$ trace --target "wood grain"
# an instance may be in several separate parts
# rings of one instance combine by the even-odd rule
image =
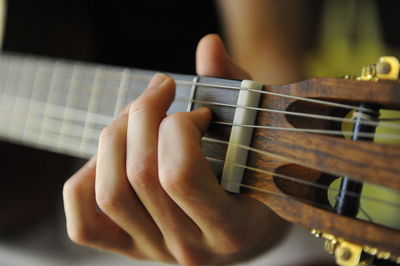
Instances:
[[[398,146],[386,145],[361,141],[351,141],[343,138],[316,134],[257,129],[254,133],[252,147],[282,156],[287,160],[277,160],[251,151],[248,161],[249,166],[272,172],[278,172],[284,168],[289,169],[293,175],[300,171],[296,176],[309,181],[317,182],[324,173],[350,176],[355,179],[392,188],[396,190],[400,190],[400,150]],[[246,170],[244,184],[258,189],[243,189],[244,193],[256,198],[268,206],[284,219],[308,228],[314,228],[358,244],[371,246],[399,255],[400,239],[400,231],[357,219],[345,217],[334,213],[325,202],[317,197],[316,191],[304,185],[291,186],[289,182],[279,182],[277,177]],[[321,78],[280,86],[265,86],[264,90],[279,93],[357,105],[362,102],[372,103],[387,108],[400,109],[400,84],[396,82],[371,82],[329,78]],[[313,119],[309,120],[275,113],[259,112],[257,119],[257,125],[288,127],[321,128],[328,129],[332,127],[332,123]],[[323,114],[330,115],[339,113],[334,108],[311,104],[302,111],[302,104],[298,100],[269,95],[263,95],[260,106],[265,108],[303,112],[319,111]],[[306,167],[296,167],[296,165],[301,165]],[[342,111],[340,115],[347,113]],[[329,179],[330,175],[324,175]]]

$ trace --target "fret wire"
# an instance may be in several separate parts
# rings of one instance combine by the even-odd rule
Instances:
[[[97,113],[99,105],[97,97],[101,91],[101,87],[99,83],[99,79],[102,75],[102,73],[103,69],[101,67],[97,67],[94,72],[94,74],[92,84],[90,91],[89,101],[85,118],[82,136],[83,139],[86,138],[89,133],[88,129],[91,124],[92,123],[88,120],[91,119],[91,114],[93,113]],[[78,151],[82,152],[85,148],[85,143],[86,142],[82,141]]]
[[[38,145],[37,138],[37,132],[26,132],[24,138],[20,137],[22,143],[32,146],[42,148],[46,148],[52,151],[59,152],[67,154],[84,158],[88,158],[97,152],[97,145],[89,146],[88,144],[86,147],[87,150],[82,152],[78,152],[78,148],[82,140],[77,140],[68,136],[64,136],[64,145],[59,145],[59,133],[55,133],[45,132],[43,134],[47,140],[45,143]],[[18,136],[21,135],[22,129],[26,126],[22,125],[14,125],[7,127],[9,132],[14,136]],[[11,141],[15,141],[16,137],[8,137],[7,139]],[[5,121],[0,123],[1,124],[5,124]],[[0,131],[2,131],[2,127],[0,127]]]
[[[47,61],[42,61],[41,66],[38,70],[40,74],[38,83],[40,84],[39,88],[42,95],[38,98],[40,102],[43,102],[42,106],[43,112],[43,116],[40,122],[40,128],[43,129],[46,125],[47,113],[49,109],[49,103],[54,97],[55,90],[53,88],[54,75],[56,68],[55,62],[45,60]],[[39,143],[44,141],[44,138],[40,133],[39,138]]]
[[[125,105],[124,104],[124,99],[127,99],[127,93],[130,80],[130,74],[128,69],[124,69],[121,75],[121,79],[117,92],[117,99],[114,110],[113,117],[115,117],[121,112]]]
[[[65,107],[63,108],[62,115],[62,123],[60,129],[60,134],[58,142],[58,146],[62,146],[66,144],[66,141],[64,137],[64,133],[66,130],[66,125],[63,123],[68,115],[72,115],[69,112],[70,108],[64,108],[69,106],[73,106],[73,101],[75,100],[73,96],[73,91],[77,90],[77,87],[75,83],[75,76],[79,74],[77,69],[81,67],[77,64],[73,64],[70,78],[68,87],[67,88],[67,95],[65,103]]]
[[[34,63],[32,64],[33,68],[33,75],[32,86],[32,90],[30,90],[30,98],[32,99],[36,98],[34,97],[37,90],[38,75],[38,71],[40,63],[40,59],[37,63]],[[23,130],[23,134],[22,141],[25,141],[25,139],[29,134],[29,132],[27,132],[26,127],[27,117],[25,120],[25,126]],[[28,115],[31,111],[32,107],[31,101],[29,101],[27,105],[27,113]]]
[[[50,65],[51,73],[50,71],[46,100],[44,106],[43,117],[41,120],[39,134],[39,144],[42,144],[47,141],[43,133],[41,132],[45,132],[49,125],[50,124],[55,123],[51,121],[52,119],[48,116],[49,110],[49,104],[52,100],[54,97],[53,95],[55,94],[54,85],[55,73],[57,69],[57,62],[54,62],[54,64]]]
[[[19,70],[16,70],[16,75],[8,77],[5,91],[11,90],[9,92],[10,95],[14,95],[14,97],[10,97],[11,99],[7,102],[11,104],[10,105],[14,106],[14,108],[20,108],[20,105],[18,104],[16,96],[20,93],[21,87],[21,79],[18,77],[21,77],[24,67],[25,60],[23,60],[22,63],[22,67],[17,68],[19,62],[15,61],[10,62],[10,73],[15,67]],[[14,121],[14,116],[13,114],[7,118],[11,120],[9,121]],[[11,80],[14,80],[12,83]]]
[[[44,114],[44,118],[41,125],[41,130],[44,131],[53,126],[52,122],[52,118],[55,114],[60,113],[60,116],[63,116],[63,108],[61,113],[54,110],[52,102],[56,103],[58,98],[56,97],[58,92],[60,100],[62,97],[59,91],[61,86],[58,81],[60,81],[56,77],[57,71],[67,72],[62,67],[58,61],[55,61],[50,76],[49,89],[45,105]],[[46,141],[45,135],[41,135],[39,139],[39,143],[45,143]],[[58,129],[61,130],[61,125],[60,123]],[[34,104],[38,104],[36,101]]]
[[[40,123],[37,122],[41,120],[40,114],[35,116],[31,114],[27,117],[22,113],[17,114],[21,119],[10,121],[6,119],[9,115],[9,114],[17,111],[11,109],[5,112],[0,110],[0,115],[2,118],[0,122],[0,132],[3,131],[6,125],[6,130],[9,130],[13,137],[8,136],[8,139],[13,141],[18,140],[24,143],[28,142],[36,147],[47,147],[52,146],[52,150],[60,152],[64,151],[65,149],[70,150],[69,155],[72,150],[75,154],[87,154],[89,150],[93,150],[93,147],[97,147],[97,139],[92,140],[88,139],[83,141],[94,143],[94,145],[86,144],[86,150],[82,152],[79,151],[79,146],[82,141],[82,136],[75,131],[64,131],[63,135],[64,141],[61,145],[55,140],[58,140],[60,136],[60,132],[57,128],[61,122],[60,120],[55,120],[51,127],[44,130],[42,135],[45,137],[46,141],[42,143],[37,143],[37,133],[41,131]],[[23,133],[22,128],[26,128],[25,137]],[[49,136],[54,140],[49,144]],[[64,123],[68,123],[69,121],[64,121]]]
[[[132,99],[137,99],[141,94],[144,90],[144,88],[142,88],[139,86],[139,82],[141,81],[137,81],[139,75],[133,73],[133,74],[130,75],[130,80],[128,86],[127,96],[125,99],[124,107],[125,106],[127,106]],[[136,80],[138,85],[136,87]],[[129,95],[129,92],[131,92],[131,95]]]
[[[7,60],[4,60],[6,64],[5,79],[4,83],[3,81],[4,86],[3,88],[3,92],[1,96],[1,100],[3,103],[3,100],[4,96],[7,91],[9,80],[10,67],[11,61]],[[6,135],[7,137],[11,137],[12,135],[7,130]]]
[[[67,120],[73,120],[78,122],[84,122],[84,118],[87,112],[82,110],[79,110],[74,108],[66,107],[50,103],[48,103],[48,107],[50,111],[50,117],[58,115],[61,119],[65,118]],[[99,123],[103,125],[108,125],[112,121],[112,117],[95,113],[92,113],[88,120],[93,123]],[[21,105],[27,106],[30,102],[36,106],[40,106],[45,104],[44,102],[33,99],[29,99],[16,96],[17,100],[21,101]],[[9,101],[13,96],[6,94],[0,94]],[[2,105],[9,105],[9,102],[5,101]],[[67,113],[62,112],[66,109],[68,109]],[[14,108],[11,104],[9,108]],[[32,110],[32,112],[36,112],[36,110]]]
[[[19,111],[11,108],[9,109],[0,108],[0,112],[6,117],[13,116],[17,119],[13,119],[12,123],[23,125],[24,124],[28,125],[30,129],[38,130],[40,133],[40,130],[47,131],[56,134],[60,134],[60,132],[57,128],[61,126],[62,123],[69,125],[63,133],[66,136],[80,138],[87,140],[93,140],[97,142],[98,137],[92,137],[98,135],[99,131],[94,128],[89,128],[87,129],[91,135],[87,137],[83,137],[78,130],[83,130],[84,127],[76,123],[76,121],[70,120],[63,120],[51,117],[47,117],[45,118],[51,122],[49,125],[52,125],[44,129],[39,122],[43,120],[43,116],[41,114],[31,113],[27,114],[27,115],[22,112],[17,112]],[[23,119],[28,118],[26,121]],[[11,121],[12,120],[6,120]]]
[[[192,107],[195,94],[197,86],[196,83],[198,82],[199,78],[198,76],[195,76],[192,81],[193,86],[192,84],[190,91],[189,98],[189,99],[186,111],[189,112],[192,110]]]
[[[115,118],[115,114],[119,107],[117,106],[119,99],[121,96],[121,91],[127,91],[126,84],[126,78],[129,77],[128,73],[124,73],[124,71],[116,70],[110,67],[104,67],[102,74],[99,79],[99,82],[101,89],[99,96],[99,112],[102,112]],[[111,82],[112,79],[108,77],[113,76],[113,75],[117,76],[119,83]]]

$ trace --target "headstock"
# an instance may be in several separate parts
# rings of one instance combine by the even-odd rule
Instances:
[[[263,95],[260,108],[286,110],[286,113],[259,112],[256,124],[275,129],[269,130],[255,129],[252,146],[261,152],[251,152],[248,161],[242,191],[260,200],[286,220],[309,228],[315,236],[327,238],[326,246],[328,251],[335,254],[337,263],[341,265],[360,265],[357,263],[378,263],[381,258],[400,264],[400,145],[400,102],[399,63],[394,57],[383,57],[378,63],[364,68],[361,77],[331,78],[319,78],[282,86],[265,86],[263,90],[275,93],[277,95]],[[341,214],[335,206],[336,196],[340,192],[357,203],[344,203],[355,210],[355,214]],[[351,184],[358,183],[363,185],[362,192],[341,189],[337,184],[340,177],[342,181],[348,179]],[[374,208],[391,215],[388,221],[382,221],[381,216]],[[358,122],[360,135],[357,140],[353,132]],[[369,201],[376,206],[371,208],[367,207]],[[296,130],[278,130],[278,128],[292,128]],[[372,186],[374,193],[366,194]],[[342,106],[354,106],[354,109],[341,107]],[[278,95],[290,95],[295,97],[282,97]],[[256,172],[250,168],[263,169]],[[326,117],[341,119],[326,120]],[[317,101],[303,101],[304,98]],[[323,103],[336,103],[329,106]],[[302,116],[298,113],[311,115]]]

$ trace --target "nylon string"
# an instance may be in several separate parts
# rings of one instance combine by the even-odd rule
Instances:
[[[66,107],[59,105],[31,99],[29,99],[3,93],[2,96],[4,102],[0,109],[14,110],[14,106],[18,101],[22,106],[26,105],[30,106],[30,113],[41,114],[45,108],[48,113],[41,115],[45,118],[49,117],[54,118],[61,114],[63,119],[64,118],[72,121],[98,124],[104,127],[110,123],[114,117],[101,114],[81,110],[71,107]],[[343,136],[353,136],[353,131],[330,130],[301,128],[280,127],[257,125],[242,125],[221,121],[212,121],[212,123],[216,124],[232,126],[237,126],[249,128],[255,128],[269,130],[289,131],[293,132],[312,133],[332,135]],[[400,135],[396,134],[381,133],[359,132],[360,137],[371,137],[378,136],[387,139],[398,140],[400,139]],[[379,123],[374,122],[376,126],[390,127],[393,128],[400,129],[400,125]],[[340,119],[340,121],[354,123],[354,120],[346,119]],[[360,121],[360,124],[367,124],[372,125],[371,121]],[[269,109],[257,108],[260,111],[269,111]],[[241,106],[231,105],[227,107],[235,107],[242,108]],[[204,104],[209,102],[206,101],[199,101]],[[192,102],[199,102],[198,100],[192,100]],[[218,103],[210,102],[211,104],[215,105]],[[288,113],[285,111],[278,111],[282,113]],[[222,106],[228,106],[225,104],[219,104]],[[321,119],[329,119],[329,117],[325,118],[318,118]],[[189,100],[184,100],[185,102],[189,102]],[[335,120],[339,118],[334,117]],[[36,108],[32,106],[33,104]]]
[[[16,121],[9,121],[7,116],[1,122],[9,126],[8,135],[11,131],[17,134],[19,130],[23,130],[27,128],[26,120],[28,121],[29,127],[34,126],[35,132],[48,134],[48,138],[60,136],[56,129],[50,128],[41,128],[39,122],[43,119],[51,119],[56,128],[64,123],[68,123],[76,129],[89,130],[85,126],[78,126],[75,122],[85,122],[80,117],[88,117],[93,124],[103,126],[108,125],[114,117],[93,113],[87,116],[88,112],[74,108],[28,99],[24,99],[15,95],[9,95],[2,93],[1,98],[2,105],[0,108],[0,113],[11,114],[22,120]],[[336,117],[310,114],[306,113],[292,112],[262,108],[253,108],[235,105],[230,105],[223,103],[182,99],[187,102],[195,102],[203,104],[223,106],[235,108],[244,108],[267,112],[274,112],[279,113],[340,122],[354,123],[354,120]],[[252,92],[271,95],[342,108],[367,112],[376,112],[373,110],[362,107],[314,99],[271,92],[245,89]],[[306,132],[326,134],[339,134],[343,135],[350,134],[350,132],[320,130],[314,131],[310,129],[269,127],[262,126],[238,125],[222,121],[216,121],[213,123],[223,125],[249,127],[282,130],[298,130],[302,132]],[[197,82],[193,82],[182,80],[176,80],[177,85],[186,85],[195,86],[198,88],[212,88],[238,90],[245,90],[239,87]],[[84,138],[76,134],[74,130],[69,130],[63,133],[69,136],[72,144],[74,139],[79,138],[73,143],[80,144],[88,138],[96,141],[100,130],[94,129],[89,129],[90,134]],[[4,102],[13,104],[18,101],[21,104],[28,104],[30,113],[20,113],[12,108],[4,108]],[[124,72],[129,73],[132,79],[150,80],[151,75],[143,75],[135,73],[128,69],[123,69]],[[118,82],[118,85],[121,81],[121,75],[116,80],[111,77],[114,72],[109,72],[105,80]],[[379,125],[387,127],[400,128],[400,126],[395,124],[390,123],[380,121]],[[8,66],[6,79],[8,84],[9,78],[13,75],[13,70]],[[377,126],[379,122],[373,121],[360,121],[367,125]],[[43,109],[44,104],[51,114],[41,115],[39,111]],[[205,138],[204,141],[213,141],[218,143],[225,142],[221,140]],[[65,109],[68,109],[67,115],[64,120],[60,120],[60,114],[64,115]],[[92,145],[88,143],[93,155],[96,150],[96,145]],[[247,146],[249,150],[263,154],[264,152]],[[78,79],[80,84],[86,84],[90,82],[85,79]],[[393,134],[386,134],[386,138],[398,138],[398,136]],[[63,78],[77,79],[77,78],[70,75]],[[32,63],[40,64],[46,61],[41,60]],[[27,137],[35,137],[35,134],[26,134]],[[37,66],[35,66],[34,79],[37,73]],[[397,121],[400,119],[391,119],[388,121]],[[50,76],[56,75],[53,70]],[[58,65],[57,61],[51,65]],[[64,75],[58,71],[57,75]],[[103,69],[107,72],[107,66]],[[288,160],[282,157],[281,160]],[[104,77],[99,77],[100,81]],[[273,157],[279,157],[277,154]],[[34,120],[31,119],[34,115]],[[25,138],[25,131],[23,135]],[[55,143],[60,144],[56,141]],[[229,144],[229,142],[224,143]]]
[[[338,189],[334,188],[324,185],[304,180],[291,176],[284,175],[277,173],[267,171],[262,169],[239,164],[210,157],[207,157],[208,160],[220,163],[226,163],[235,165],[235,166],[262,173],[271,175],[276,176],[282,179],[309,186],[316,188],[334,191],[338,192]],[[48,133],[46,137],[48,141],[58,144],[58,140],[59,134],[57,134],[57,130],[46,129],[44,130],[38,126],[39,124],[36,120],[29,119],[30,132]],[[385,204],[400,209],[400,205],[387,201],[377,198],[369,196],[361,196],[357,194],[349,192],[346,192],[347,195],[358,198],[376,202],[381,204]],[[14,122],[3,120],[1,124],[8,124],[9,128],[13,128],[17,127],[17,131],[27,126],[24,120],[18,124],[18,122]],[[229,142],[217,139],[207,138],[203,138],[203,141],[214,142],[229,145]],[[67,131],[66,137],[74,139],[82,137],[78,134],[74,133],[76,131]],[[263,151],[246,146],[234,144],[242,148],[248,149],[254,152],[265,154]],[[97,146],[92,143],[87,143],[88,147],[91,147],[91,154],[96,154]],[[80,141],[76,140],[69,140],[68,146],[75,145],[81,145],[81,141],[84,141],[83,139]],[[97,141],[99,137],[97,137],[93,136],[92,140]],[[39,134],[33,134],[30,136],[36,136]],[[96,132],[96,135],[98,136],[99,132]],[[275,157],[277,155],[272,155]],[[298,163],[296,164],[303,165]]]
[[[247,89],[244,89],[240,87],[217,84],[204,83],[200,82],[196,82],[176,79],[176,85],[184,85],[200,87],[209,87],[222,89],[237,90],[244,90],[262,94],[266,94],[281,97],[299,100],[309,102],[315,103],[347,109],[352,110],[357,110],[365,112],[376,113],[376,111],[368,108],[346,104],[337,103],[328,101],[307,98],[305,97],[295,96],[286,94],[263,91]],[[99,77],[99,80],[103,80],[116,82],[118,84],[120,83],[121,79],[122,72],[125,72],[129,73],[133,79],[139,79],[143,81],[149,81],[151,78],[151,74],[148,75],[144,74],[140,74],[133,72],[136,70],[126,69],[122,68],[117,70],[117,71],[121,72],[115,75],[111,70],[116,71],[112,67],[105,66],[86,64],[81,63],[81,67],[83,67],[94,70],[94,69],[99,68],[103,69],[107,71],[109,68],[110,72],[106,73],[107,78]],[[22,57],[18,60],[32,60],[28,63],[46,64],[53,66],[57,64],[66,66],[66,68],[73,66],[73,64],[68,62],[60,61],[55,60],[51,62],[51,61],[44,59],[39,59],[33,60],[28,57]],[[62,73],[57,73],[57,76],[64,77],[64,78],[69,77]],[[84,79],[80,81],[83,84],[91,82]],[[8,75],[12,75],[12,70],[8,67]],[[112,78],[113,74],[118,78]],[[6,58],[11,56],[3,56],[1,57]],[[16,58],[10,59],[16,61]],[[75,78],[71,76],[70,78]]]

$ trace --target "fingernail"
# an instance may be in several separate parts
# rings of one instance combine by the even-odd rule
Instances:
[[[158,73],[154,75],[150,81],[148,86],[151,87],[160,86],[168,77],[167,75],[160,73]]]

